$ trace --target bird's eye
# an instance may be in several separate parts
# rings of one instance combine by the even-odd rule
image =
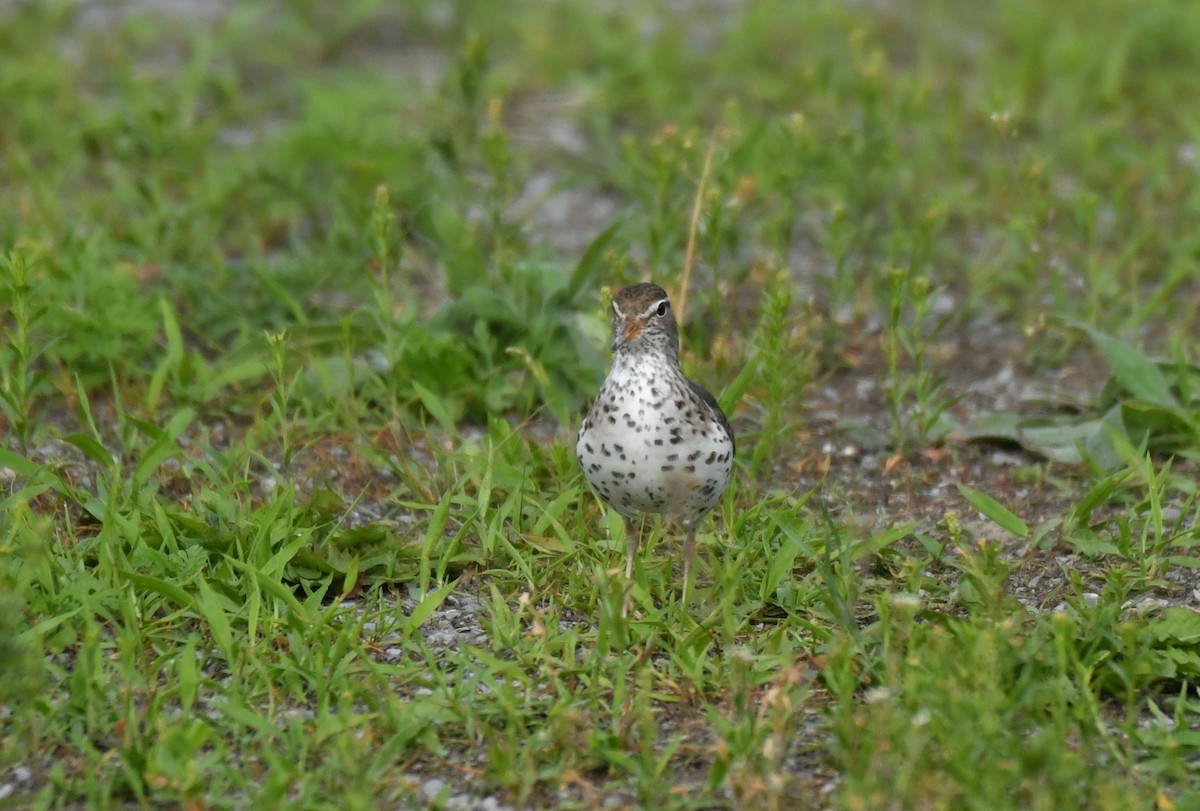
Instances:
[[[656,313],[658,317],[663,317],[666,315],[669,308],[669,303],[665,299],[659,303],[657,308]]]

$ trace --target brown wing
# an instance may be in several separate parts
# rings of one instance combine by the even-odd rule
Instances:
[[[692,390],[711,410],[714,416],[717,420],[725,429],[730,438],[733,452],[736,454],[736,441],[734,433],[716,398],[702,386],[691,379],[687,379],[687,383]]]

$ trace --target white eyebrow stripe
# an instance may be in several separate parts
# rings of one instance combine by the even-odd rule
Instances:
[[[655,312],[664,302],[670,307],[669,298],[662,298],[652,303],[650,307],[647,308],[643,314],[643,316],[648,316]]]
[[[623,314],[616,300],[612,301],[612,307],[615,314],[619,317],[623,317]]]

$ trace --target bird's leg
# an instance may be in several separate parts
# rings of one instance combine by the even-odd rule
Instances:
[[[633,565],[640,538],[640,523],[635,522],[633,518],[625,516],[624,520],[626,537],[626,582],[625,586],[626,592],[622,607],[621,617],[627,616],[632,605],[632,595]]]
[[[683,601],[686,605],[689,588],[689,582],[692,562],[694,557],[695,549],[695,544],[696,528],[694,523],[685,524],[686,535],[683,547]]]
[[[640,537],[640,525],[636,524],[633,518],[629,517],[624,517],[626,540],[626,565],[625,574],[627,579],[632,579],[634,560],[639,543]]]

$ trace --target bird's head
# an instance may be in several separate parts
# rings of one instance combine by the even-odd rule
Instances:
[[[612,301],[614,338],[611,349],[615,352],[628,352],[661,351],[673,355],[678,355],[678,326],[666,292],[659,286],[646,282],[623,288]]]

